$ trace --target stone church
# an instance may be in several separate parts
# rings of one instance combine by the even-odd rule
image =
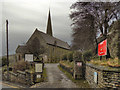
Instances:
[[[53,35],[52,28],[51,20],[50,9],[49,12],[48,17],[47,28],[46,33],[43,32],[38,30],[37,28],[26,43],[25,45],[18,45],[18,46],[16,50],[16,56],[17,60],[25,59],[24,58],[26,53],[27,54],[32,54],[33,52],[36,53],[34,52],[39,52],[39,54],[43,56],[44,61],[51,62],[54,60],[60,60],[63,54],[65,54],[69,52],[70,52],[70,47],[67,42],[65,42],[59,39],[54,37]]]

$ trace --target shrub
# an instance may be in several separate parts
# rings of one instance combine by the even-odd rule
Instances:
[[[90,51],[91,50],[87,51],[83,53],[83,57],[85,61],[89,61],[92,56],[92,52]]]
[[[25,71],[25,70],[30,68],[30,64],[29,63],[24,61],[25,60],[20,60],[22,61],[18,61],[18,62],[14,64],[13,68],[13,72],[16,72],[17,70],[24,71]]]
[[[69,52],[71,53],[68,53],[68,58],[71,63],[73,60],[73,52]]]
[[[2,66],[3,66],[7,65],[8,61],[7,63],[7,58],[6,57],[2,57]]]
[[[76,52],[78,51],[74,52],[73,58],[75,59],[73,60],[82,60],[82,53],[80,52]]]
[[[62,60],[67,60],[67,54],[65,54],[62,56]]]

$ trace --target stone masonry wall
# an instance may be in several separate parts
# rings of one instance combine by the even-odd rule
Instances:
[[[120,88],[120,70],[118,69],[109,69],[102,66],[98,66],[90,64],[87,63],[86,66],[86,73],[85,77],[89,84],[90,84],[92,88]],[[97,83],[95,83],[94,78],[94,72],[97,72]]]
[[[14,73],[10,71],[9,74],[9,80],[10,82],[14,82],[23,84],[30,85],[34,84],[35,80],[35,73],[31,73],[27,71],[24,72],[22,71],[17,70],[17,73]],[[7,73],[6,72],[2,72],[2,78],[3,82],[5,80],[7,80]]]

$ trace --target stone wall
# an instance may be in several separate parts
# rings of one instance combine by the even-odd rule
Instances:
[[[9,81],[14,82],[20,83],[23,84],[30,85],[34,84],[36,75],[34,74],[36,73],[31,73],[27,71],[24,72],[22,71],[17,70],[17,73],[13,73],[11,70],[9,73]],[[7,80],[7,72],[2,72],[2,80]]]
[[[68,72],[69,73],[73,76],[73,72],[74,73],[72,68],[70,67],[66,67],[65,65],[59,64],[61,68]]]
[[[102,66],[98,66],[87,63],[86,66],[86,72],[85,77],[88,82],[91,86],[93,88],[120,88],[120,69],[110,68],[106,68]],[[97,72],[97,80],[95,80],[95,76],[94,73]],[[98,82],[95,82],[96,81]]]

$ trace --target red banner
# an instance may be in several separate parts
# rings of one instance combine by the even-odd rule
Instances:
[[[98,44],[98,56],[102,56],[107,55],[107,39],[103,41]]]

